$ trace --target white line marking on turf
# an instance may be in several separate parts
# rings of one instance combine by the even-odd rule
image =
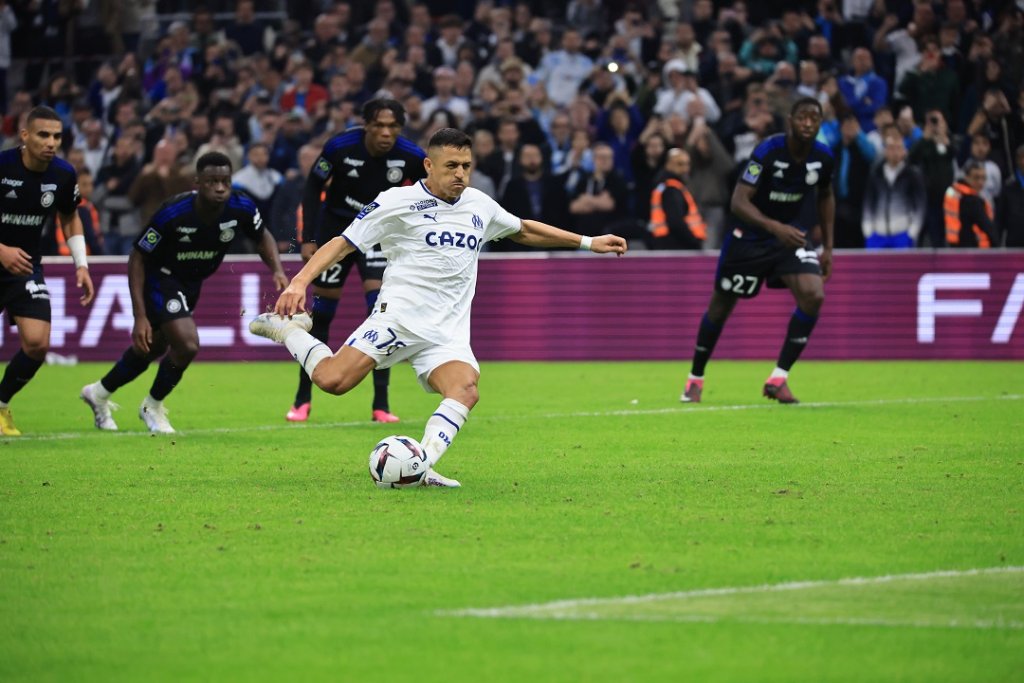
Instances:
[[[476,421],[510,421],[514,420],[633,416],[735,411],[781,409],[773,401],[754,404],[714,405],[692,405],[654,409],[628,409],[597,411],[581,411],[532,415],[522,414],[499,414],[476,417]],[[934,397],[865,400],[841,402],[807,402],[785,407],[784,410],[926,404],[937,403],[960,403],[990,401],[1021,400],[1024,395],[1007,394],[1002,396]],[[163,435],[166,438],[201,435],[226,434],[288,430],[311,430],[378,426],[368,421],[292,424],[270,424],[234,427],[200,429],[179,431],[174,435]],[[51,441],[75,439],[90,436],[97,436],[102,438],[156,436],[148,432],[139,430],[132,431],[103,432],[93,429],[77,432],[61,432],[45,434],[28,434],[6,439],[12,443],[20,441]]]
[[[909,619],[905,620],[881,618],[837,617],[807,618],[795,616],[789,617],[748,617],[741,615],[718,616],[712,615],[608,615],[595,611],[585,611],[589,607],[634,605],[705,597],[797,591],[818,588],[875,585],[905,581],[927,581],[946,578],[956,578],[998,574],[1016,574],[1024,572],[1024,565],[962,570],[945,570],[921,573],[896,574],[871,577],[855,577],[832,580],[799,581],[749,586],[698,589],[686,591],[606,598],[585,598],[491,608],[469,608],[454,610],[437,610],[434,615],[450,617],[549,619],[556,620],[615,620],[622,621],[715,623],[725,621],[771,624],[854,625],[927,628],[933,627],[1024,630],[1024,622],[1000,620],[963,620],[953,619],[943,622]]]
[[[539,620],[566,621],[622,621],[652,623],[703,623],[712,624],[726,622],[767,625],[864,626],[895,628],[938,628],[992,630],[1024,630],[1024,622],[996,620],[965,620],[931,621],[872,618],[842,618],[762,617],[734,616],[723,617],[700,615],[619,615],[611,616],[594,613],[575,613],[571,615],[508,615],[503,618],[519,618]],[[462,616],[449,614],[440,616]]]

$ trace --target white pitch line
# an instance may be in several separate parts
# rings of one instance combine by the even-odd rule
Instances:
[[[585,609],[604,606],[634,605],[715,596],[774,593],[828,587],[847,587],[884,584],[905,581],[925,581],[947,578],[957,578],[997,574],[1018,574],[1024,572],[1024,566],[1001,567],[886,575],[873,577],[853,577],[834,580],[816,580],[745,586],[698,589],[686,591],[605,598],[585,598],[491,608],[469,608],[454,610],[437,610],[434,615],[453,617],[548,619],[559,620],[620,620],[633,621],[714,623],[724,621],[735,621],[749,623],[779,623],[825,625],[854,625],[908,627],[932,627],[1024,630],[1024,622],[996,620],[949,620],[942,623],[918,620],[896,620],[881,618],[830,618],[717,616],[713,615],[607,615]]]
[[[607,615],[596,613],[575,613],[571,614],[519,614],[506,617],[539,620],[566,621],[620,621],[650,623],[699,623],[714,624],[726,622],[762,625],[858,626],[894,628],[928,628],[994,630],[1024,630],[1024,622],[996,620],[963,620],[933,621],[874,618],[847,618],[765,617],[690,615],[685,614],[673,615]],[[448,614],[438,614],[438,616],[463,616]]]
[[[788,410],[944,403],[963,403],[988,401],[1021,400],[1024,396],[1019,394],[1006,394],[997,396],[922,397],[918,398],[878,399],[841,402],[806,402],[783,408],[772,402],[752,404],[717,405],[692,405],[653,409],[624,409],[600,411],[579,411],[559,413],[529,414],[499,414],[477,417],[476,421],[497,421],[501,422],[537,419],[543,420],[554,419],[601,417],[619,417],[676,414],[700,414],[708,412],[724,412],[758,410]],[[269,432],[288,430],[313,430],[342,428],[371,427],[375,424],[367,421],[349,421],[343,422],[293,424],[270,424],[235,427],[182,430],[173,435],[163,435],[162,438],[220,434],[231,434]],[[11,443],[31,441],[55,441],[95,437],[107,438],[118,437],[157,437],[151,433],[139,430],[132,431],[103,432],[92,429],[84,429],[78,432],[61,432],[45,434],[28,434],[13,438],[3,439]],[[417,420],[408,423],[419,425]]]

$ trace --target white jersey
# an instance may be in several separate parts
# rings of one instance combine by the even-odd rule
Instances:
[[[379,243],[387,262],[379,297],[372,315],[392,319],[422,338],[440,344],[469,343],[471,303],[475,292],[479,254],[485,242],[511,235],[521,230],[521,220],[507,212],[490,197],[474,188],[467,188],[453,204],[430,193],[420,180],[413,185],[388,189],[362,210],[342,235],[363,254]]]

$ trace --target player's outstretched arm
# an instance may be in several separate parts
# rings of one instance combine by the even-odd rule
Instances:
[[[608,234],[590,238],[534,220],[522,220],[522,228],[520,232],[508,238],[521,244],[537,248],[561,247],[587,249],[596,253],[615,253],[619,255],[626,253],[628,247],[625,239],[613,234]]]
[[[305,303],[307,286],[325,270],[332,265],[343,259],[355,250],[351,243],[341,235],[332,239],[318,249],[285,289],[280,296],[275,306],[275,312],[281,315],[291,315],[302,311]]]

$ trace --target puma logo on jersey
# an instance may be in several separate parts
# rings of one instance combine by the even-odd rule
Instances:
[[[435,212],[434,214],[430,214],[426,213],[423,214],[424,217],[433,221],[436,223],[437,222],[437,218],[436,217],[437,213]]]

